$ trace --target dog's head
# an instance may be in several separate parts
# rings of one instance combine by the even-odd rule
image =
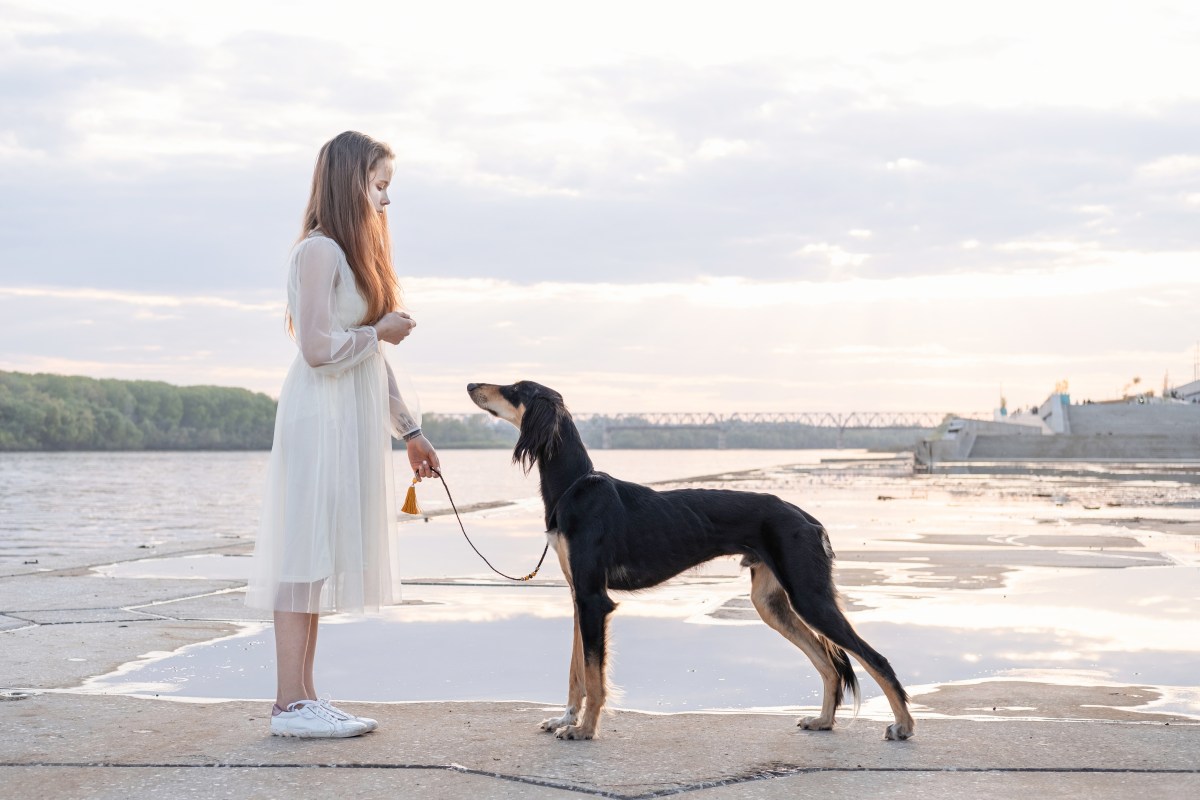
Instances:
[[[513,454],[513,461],[520,463],[527,472],[536,463],[552,457],[561,441],[561,424],[563,419],[571,419],[562,397],[557,391],[531,381],[520,381],[510,385],[500,385],[473,383],[467,385],[467,391],[473,402],[485,411],[514,425],[521,432]]]

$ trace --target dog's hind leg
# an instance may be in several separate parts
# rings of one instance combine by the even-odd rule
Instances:
[[[816,568],[818,556],[806,560],[781,558],[778,554],[772,554],[777,570],[777,577],[787,594],[796,613],[813,629],[839,647],[853,655],[880,686],[887,697],[896,721],[885,730],[885,738],[891,740],[905,740],[913,734],[915,724],[907,706],[908,697],[889,662],[858,635],[839,607],[832,579],[832,560],[826,558],[822,567]]]
[[[818,619],[809,618],[803,611],[800,615],[827,638],[854,656],[882,689],[887,698],[895,719],[885,730],[885,738],[889,740],[905,740],[913,735],[915,723],[907,707],[908,696],[887,659],[876,651],[856,633],[839,608],[834,603],[831,610],[825,610]]]
[[[869,652],[883,663],[884,669],[880,669],[871,660],[852,651],[863,667],[881,687],[887,697],[896,721],[885,729],[885,740],[906,740],[914,734],[915,723],[907,707],[908,696],[896,677],[887,660],[868,647]]]
[[[762,620],[799,648],[811,661],[821,677],[824,690],[820,715],[816,717],[804,717],[796,722],[800,727],[811,730],[831,730],[834,725],[836,710],[842,699],[844,684],[857,693],[856,681],[844,652],[822,641],[795,613],[783,588],[766,565],[759,563],[750,567],[752,584],[751,599]],[[835,664],[835,658],[840,660],[841,664]]]

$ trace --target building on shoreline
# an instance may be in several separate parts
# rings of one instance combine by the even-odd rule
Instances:
[[[1106,401],[1073,403],[1063,383],[1038,406],[1010,413],[1003,402],[991,421],[951,417],[918,444],[914,452],[917,465],[928,467],[949,462],[1053,460],[1200,461],[1200,380],[1171,389],[1159,398],[1151,392]]]

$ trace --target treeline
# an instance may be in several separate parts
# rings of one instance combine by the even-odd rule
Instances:
[[[267,395],[236,388],[207,386],[181,387],[162,382],[107,379],[0,371],[0,451],[123,450],[263,450],[271,448],[277,402]],[[429,413],[423,418],[423,430],[439,448],[511,448],[518,432],[509,424],[482,414],[466,419]]]
[[[207,386],[178,387],[164,382],[103,379],[45,374],[29,374],[0,371],[0,450],[125,450],[162,449],[229,450],[270,449],[276,404],[270,396],[235,388]]]
[[[476,448],[510,448],[514,446],[519,434],[511,424],[482,413],[465,418],[457,416],[441,415],[430,412],[424,414],[421,423],[423,433],[438,448],[455,448],[459,449]],[[395,447],[403,448],[403,443],[397,442]]]

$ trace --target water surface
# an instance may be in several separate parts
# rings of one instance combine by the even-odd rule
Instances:
[[[850,618],[863,637],[891,660],[902,680],[917,695],[937,687],[997,680],[989,708],[1018,708],[1002,695],[1008,681],[1085,687],[1150,686],[1142,712],[1200,715],[1200,628],[1200,493],[1189,477],[1131,467],[993,474],[913,476],[896,461],[861,461],[846,453],[822,463],[807,453],[803,461],[707,479],[698,484],[772,491],[806,508],[826,524],[838,556],[838,578]],[[466,547],[452,517],[439,516],[401,526],[400,545],[406,556],[405,604],[368,619],[330,618],[322,627],[318,663],[322,691],[340,699],[388,701],[441,700],[523,700],[553,705],[563,700],[572,624],[569,595],[553,562],[528,586],[496,579]],[[813,669],[798,651],[759,621],[748,601],[749,578],[734,560],[724,559],[648,592],[622,597],[613,619],[613,677],[625,693],[618,706],[645,710],[794,709],[818,704],[820,685]],[[89,690],[188,698],[269,698],[274,691],[273,646],[269,626],[249,622],[240,635],[138,662],[90,683]],[[466,520],[473,539],[496,565],[516,575],[529,570],[541,549],[541,506],[522,486],[511,505],[470,514]],[[101,575],[237,576],[245,558],[210,557],[206,560],[151,559],[102,568]],[[668,476],[674,463],[695,469],[673,452],[659,461],[633,454],[650,481]],[[887,715],[877,686],[861,675],[867,715]],[[718,463],[719,455],[691,454],[706,464]],[[1071,713],[1088,716],[1086,702]],[[170,603],[154,609],[170,615]]]

